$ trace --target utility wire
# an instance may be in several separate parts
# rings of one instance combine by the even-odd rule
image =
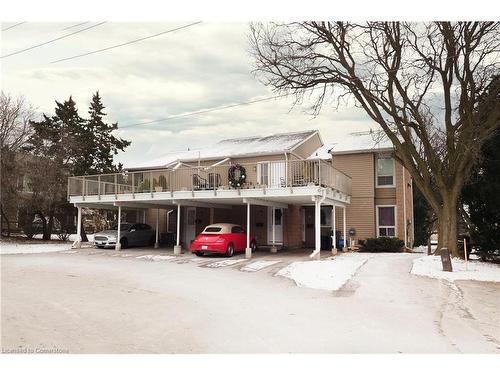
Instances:
[[[130,124],[128,125],[120,126],[119,129],[123,129],[132,127],[136,126],[152,124],[154,123],[163,122],[175,119],[201,114],[232,108],[240,106],[247,105],[279,98],[289,95],[287,94],[283,94],[279,95],[252,100],[244,102],[237,103],[229,105],[211,108],[177,115],[170,116],[162,119],[153,120],[149,121]]]
[[[105,21],[85,28],[68,34],[62,36],[39,44],[8,54],[0,57],[0,59],[1,59],[15,55],[43,46],[68,37],[85,31],[102,25],[103,24],[107,22]]]
[[[66,30],[79,26],[89,23],[89,21],[85,21],[87,22],[84,22],[72,25],[62,29],[62,30]]]
[[[25,20],[24,22],[20,22],[18,23],[3,29],[0,31],[6,31],[15,27],[23,24],[27,22]]]
[[[162,35],[192,26],[196,25],[201,23],[202,21],[197,22],[193,23],[176,28],[172,29],[156,34],[141,38],[120,44],[104,48],[86,53],[53,61],[50,62],[50,64],[56,63],[73,59],[101,52],[120,47],[134,43],[142,41]]]

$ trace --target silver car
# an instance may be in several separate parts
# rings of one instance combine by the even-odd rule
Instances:
[[[122,223],[120,229],[120,239],[121,247],[124,248],[131,246],[145,246],[154,244],[155,240],[155,232],[149,224],[139,223]],[[94,246],[101,248],[114,248],[117,240],[117,224],[112,229],[99,232],[94,234]]]

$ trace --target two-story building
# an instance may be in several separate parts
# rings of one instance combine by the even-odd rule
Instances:
[[[411,188],[411,177],[392,157],[390,148],[349,151],[337,151],[324,144],[318,131],[300,132],[222,140],[216,144],[199,150],[171,153],[161,158],[116,174],[71,177],[68,182],[70,201],[78,207],[80,221],[82,207],[116,209],[120,222],[122,209],[134,209],[138,211],[137,220],[146,222],[157,229],[157,246],[159,232],[174,232],[176,240],[175,253],[188,249],[191,242],[206,225],[218,222],[238,223],[246,229],[248,240],[251,232],[256,238],[259,247],[269,246],[271,250],[302,247],[314,249],[312,257],[319,256],[321,248],[336,251],[337,247],[354,246],[359,239],[377,236],[396,236],[406,240],[407,245],[411,244],[413,230]],[[251,256],[251,249],[247,245],[247,256]]]

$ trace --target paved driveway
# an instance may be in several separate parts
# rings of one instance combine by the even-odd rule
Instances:
[[[137,253],[124,252],[117,256],[115,252],[80,251],[75,253],[61,253],[2,256],[2,349],[52,347],[75,353],[280,353],[292,352],[313,353],[487,353],[500,352],[499,284],[466,282],[452,283],[415,276],[409,273],[414,254],[384,254],[375,256],[362,266],[353,279],[338,292],[329,292],[296,287],[291,280],[274,276],[278,269],[302,255],[278,254],[258,259],[280,261],[255,271],[247,269],[257,260],[246,261],[240,256],[232,259],[241,261],[216,267],[208,266],[226,258],[195,258],[188,256],[180,258],[136,258]]]

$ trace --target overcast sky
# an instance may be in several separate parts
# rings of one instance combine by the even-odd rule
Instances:
[[[204,23],[130,45],[67,61],[50,64],[55,60],[81,54],[165,31],[188,23],[180,23],[109,23],[32,50],[0,60],[2,68],[2,90],[13,95],[22,94],[42,112],[52,115],[55,100],[62,101],[72,95],[82,116],[86,116],[88,104],[93,93],[98,89],[105,104],[109,122],[117,122],[122,126],[164,118],[169,116],[243,102],[274,95],[252,75],[252,59],[248,52],[248,23]],[[132,145],[116,159],[127,165],[140,163],[172,151],[198,148],[212,144],[221,139],[311,129],[319,129],[325,142],[342,142],[349,133],[376,127],[361,109],[346,106],[336,110],[325,107],[320,115],[314,118],[308,112],[308,102],[291,110],[292,99],[278,99],[147,125],[127,127],[117,132],[119,136],[132,141]],[[80,22],[62,23],[25,23],[1,33],[1,52],[2,56],[96,24],[95,22],[63,30]],[[15,23],[2,23],[3,30]]]

